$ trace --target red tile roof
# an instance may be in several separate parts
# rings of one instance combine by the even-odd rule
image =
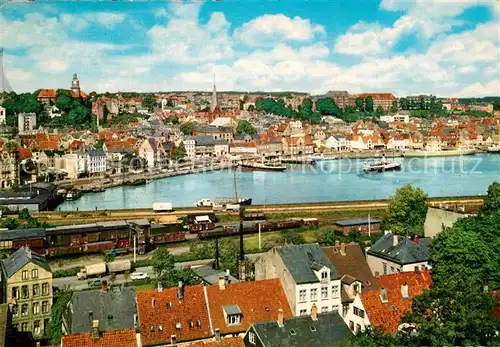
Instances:
[[[55,89],[41,89],[37,97],[40,98],[56,98],[57,92],[57,90]]]
[[[140,324],[141,339],[144,346],[170,343],[171,339],[171,335],[176,335],[176,340],[180,342],[206,338],[213,336],[210,328],[208,312],[205,299],[203,285],[184,286],[184,295],[182,301],[178,301],[177,288],[166,288],[161,292],[154,290],[148,290],[138,291],[136,295],[138,311],[138,316]]]
[[[245,346],[243,340],[243,339],[236,337],[230,337],[228,338],[222,338],[221,341],[209,340],[204,341],[200,341],[189,343],[178,344],[177,346],[180,347],[243,347]]]
[[[39,151],[44,150],[57,150],[59,149],[57,141],[39,141],[35,146]]]
[[[369,320],[372,327],[378,328],[383,332],[387,334],[397,332],[401,319],[411,308],[413,298],[421,293],[430,286],[432,281],[429,270],[419,272],[406,272],[381,276],[377,280],[381,288],[387,289],[388,299],[388,303],[382,303],[380,296],[380,291],[369,291],[361,293],[361,299]],[[401,291],[401,285],[408,284],[408,299],[403,299]]]
[[[208,287],[208,299],[213,328],[219,328],[222,333],[245,332],[252,323],[261,322],[276,320],[278,316],[278,310],[281,308],[284,312],[284,318],[293,317],[288,302],[280,282],[277,278],[267,280],[227,284],[224,289],[220,289],[218,284]],[[236,304],[242,313],[242,320],[240,325],[227,326],[223,306]]]
[[[32,153],[31,149],[27,148],[18,147],[19,158],[21,161],[28,158],[32,158]]]
[[[62,342],[61,346],[66,347],[137,347],[136,333],[134,329],[126,329],[122,330],[105,331],[98,339],[93,339],[89,333],[84,333],[68,335],[62,337]]]
[[[372,99],[381,100],[395,100],[396,98],[393,94],[389,93],[364,93],[356,95],[356,97],[363,98],[365,98],[369,96],[372,96]]]

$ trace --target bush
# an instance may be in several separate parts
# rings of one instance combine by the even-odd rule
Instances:
[[[132,268],[135,269],[141,267],[151,266],[152,264],[151,260],[149,259],[144,259],[142,260],[137,260],[137,261],[132,263]]]
[[[80,271],[80,267],[75,267],[68,269],[64,269],[56,270],[53,274],[53,278],[58,278],[67,277],[76,276],[79,271]]]

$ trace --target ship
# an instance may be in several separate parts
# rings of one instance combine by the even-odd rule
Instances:
[[[472,149],[458,149],[456,150],[424,150],[404,151],[403,154],[404,157],[434,157],[451,156],[472,155],[476,153],[476,150]]]
[[[240,169],[244,170],[257,171],[274,171],[281,172],[286,170],[286,166],[270,163],[248,162],[239,163]]]
[[[394,161],[387,162],[385,155],[384,153],[380,161],[368,162],[364,163],[363,171],[367,173],[377,172],[396,171],[400,171],[401,169],[401,164]]]
[[[498,146],[496,146],[488,147],[487,150],[488,153],[500,153],[500,145]]]
[[[77,189],[72,189],[66,193],[65,198],[66,201],[73,201],[79,199],[83,194],[83,192],[81,190]]]

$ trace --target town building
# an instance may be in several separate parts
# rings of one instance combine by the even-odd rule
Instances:
[[[117,331],[127,329],[134,329],[138,327],[137,318],[137,310],[135,302],[136,293],[134,288],[118,286],[109,289],[107,284],[103,284],[102,290],[96,291],[75,291],[62,317],[62,332],[66,335],[77,334],[82,333],[87,334],[91,333],[94,327],[92,325],[94,321],[100,322],[98,327],[100,332]]]
[[[137,292],[136,296],[139,324],[142,346],[173,345],[182,342],[186,342],[210,338],[214,333],[207,306],[206,289],[203,285],[184,286],[181,282],[177,288],[167,288],[163,289],[160,284],[158,290],[142,290]]]
[[[417,236],[412,240],[406,236],[393,234],[392,232],[386,232],[383,236],[374,243],[367,252],[367,262],[374,276],[377,276],[396,273],[429,269],[430,265],[428,264],[429,254],[429,246],[432,240],[431,238],[420,238]]]
[[[345,136],[341,135],[333,135],[331,136],[330,136],[325,140],[323,145],[329,149],[336,151],[345,151],[349,149],[349,142]]]
[[[330,91],[325,95],[332,98],[337,106],[338,107],[344,110],[346,106],[350,106],[354,107],[355,105],[355,101],[356,97],[355,96],[350,94],[346,91],[342,91]]]
[[[92,149],[87,151],[87,172],[91,175],[101,175],[105,173],[107,169],[107,157],[105,152],[101,149]]]
[[[370,290],[378,290],[379,286],[368,265],[364,254],[359,244],[354,242],[346,244],[336,241],[335,246],[323,247],[322,249],[334,265],[341,279],[342,289],[341,288],[342,308],[342,316],[344,317],[358,294]]]
[[[259,258],[255,265],[255,276],[256,280],[275,278],[280,279],[293,315],[300,316],[311,314],[313,303],[317,305],[322,313],[331,312],[341,312],[341,283],[337,272],[332,262],[321,249],[318,244],[304,244],[302,245],[287,245],[279,247],[275,247]]]
[[[190,159],[194,159],[196,155],[196,142],[193,136],[186,136],[182,141],[184,144],[186,151],[186,156]]]
[[[74,153],[68,153],[64,155],[64,169],[68,174],[68,179],[75,179],[80,178],[84,174],[88,174],[87,167],[87,156],[85,152],[76,152]]]
[[[357,218],[355,219],[351,219],[339,220],[335,221],[335,229],[347,235],[350,231],[358,231],[362,233],[369,234],[373,232],[380,232],[380,225],[382,221],[378,219],[366,218]]]
[[[339,312],[318,313],[317,305],[313,305],[311,315],[289,318],[285,318],[281,311],[273,321],[254,323],[245,334],[244,341],[246,347],[264,347],[268,346],[277,347],[304,346],[324,347],[337,346],[342,346],[346,344],[351,335],[349,330],[338,313]]]
[[[406,123],[404,124],[409,123],[410,119],[410,112],[408,111],[399,111],[395,114],[389,115],[381,115],[380,120],[387,123],[399,122]]]
[[[441,232],[446,228],[452,227],[455,222],[460,219],[468,216],[467,214],[458,212],[445,210],[446,209],[428,207],[424,224],[424,236],[430,238],[434,238]]]
[[[56,199],[56,185],[49,183],[37,182],[39,183],[32,183],[20,187],[15,191],[0,192],[0,206],[5,206],[12,212],[16,211],[17,212],[21,211],[23,208],[27,208],[31,212],[37,212],[47,210]]]
[[[18,150],[13,150],[9,151],[3,150],[0,154],[2,155],[2,159],[0,162],[0,186],[2,189],[11,188],[15,184],[19,184],[19,167],[20,161],[19,154]]]
[[[377,279],[380,290],[372,290],[363,292],[357,295],[344,318],[350,329],[354,333],[365,330],[367,327],[376,328],[386,334],[395,334],[404,327],[399,324],[404,315],[411,310],[412,302],[414,297],[421,294],[424,290],[429,288],[432,281],[429,270],[422,271],[398,273],[382,276]]]
[[[25,134],[33,132],[36,127],[36,114],[34,113],[24,113],[24,112],[18,114],[18,129],[20,134]]]
[[[2,281],[2,297],[3,303],[9,304],[12,320],[12,327],[16,330],[25,333],[30,332],[35,339],[40,339],[46,335],[51,317],[51,311],[53,299],[52,282],[52,273],[49,265],[45,258],[26,247],[21,247],[9,257],[1,261]]]
[[[195,148],[195,152],[197,157],[213,157],[213,156],[217,157],[225,155],[229,153],[229,145],[227,140],[215,140],[212,136],[206,135],[193,136],[196,144]]]
[[[140,347],[139,338],[134,329],[117,330],[109,331],[100,331],[100,321],[96,320],[92,322],[92,331],[89,333],[82,333],[62,336],[61,347],[81,347],[85,346],[98,347]]]
[[[0,124],[5,124],[6,122],[6,109],[4,107],[0,106]]]
[[[371,96],[373,100],[373,109],[376,110],[380,105],[384,110],[385,112],[389,111],[394,101],[397,101],[397,99],[393,94],[389,93],[362,93],[355,96],[358,98],[366,99],[369,96]]]
[[[277,317],[280,310],[285,318],[293,317],[286,297],[279,279],[274,279],[235,283],[228,283],[224,277],[220,277],[218,284],[207,287],[207,301],[209,308],[209,312],[213,328],[215,332],[219,332],[221,336],[233,336],[245,333],[249,326],[254,323],[272,320]]]

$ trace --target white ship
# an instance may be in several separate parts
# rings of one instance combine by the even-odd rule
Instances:
[[[364,164],[363,171],[367,173],[377,172],[396,171],[400,171],[401,169],[401,164],[393,161],[389,162],[388,163],[386,159],[384,154],[380,161],[371,162],[367,162]]]
[[[436,150],[430,151],[424,150],[404,151],[403,154],[404,157],[434,157],[451,156],[472,155],[476,153],[476,150],[472,149],[459,149],[457,150]]]

